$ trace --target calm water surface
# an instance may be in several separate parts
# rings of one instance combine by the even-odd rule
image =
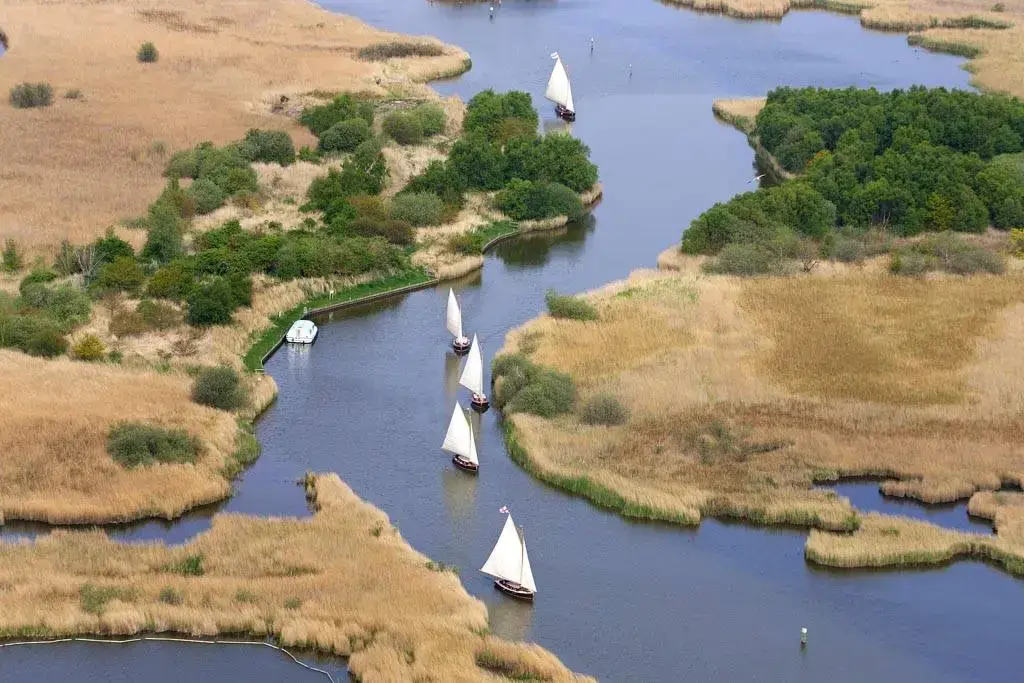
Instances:
[[[507,637],[534,640],[555,652],[568,666],[608,681],[901,681],[905,682],[1002,681],[1016,678],[1016,615],[1024,608],[1024,586],[984,565],[965,563],[927,572],[830,573],[803,564],[803,534],[706,521],[697,532],[664,525],[631,523],[534,481],[506,458],[494,410],[476,420],[482,469],[475,479],[454,470],[439,446],[456,397],[459,362],[449,351],[442,321],[447,285],[321,319],[321,339],[311,348],[284,348],[267,365],[282,390],[278,401],[257,424],[264,454],[238,483],[238,494],[221,509],[263,515],[307,515],[303,497],[293,482],[306,471],[336,471],[363,497],[384,509],[411,544],[436,560],[459,566],[466,589],[489,603],[493,631]],[[484,270],[458,283],[467,331],[478,333],[488,361],[510,329],[541,311],[545,289],[580,292],[650,265],[700,211],[751,187],[751,153],[742,135],[712,119],[709,105],[717,97],[761,95],[778,84],[894,88],[913,84],[967,86],[967,76],[954,58],[912,50],[902,36],[864,32],[853,18],[796,12],[779,24],[743,22],[680,10],[649,1],[504,2],[489,21],[486,4],[453,7],[413,0],[327,2],[328,7],[396,31],[433,34],[472,53],[474,70],[437,88],[465,98],[486,87],[531,90],[549,127],[561,127],[540,98],[555,49],[562,55],[572,76],[579,117],[571,131],[591,146],[607,195],[589,219],[556,234],[503,245],[487,257]],[[478,569],[500,531],[504,504],[525,528],[540,593],[533,607],[501,599]],[[52,681],[73,673],[77,681],[107,681],[104,669],[81,670],[81,652],[149,683],[198,679],[168,669],[161,661],[196,657],[188,648],[146,646],[163,658],[79,646],[46,651]],[[208,525],[208,511],[171,528],[150,523],[117,531],[123,537],[183,540]],[[14,658],[0,650],[0,681],[40,680],[41,653]],[[244,663],[216,680],[306,680],[299,671],[284,679],[258,661]],[[810,647],[799,651],[799,627],[810,628]]]

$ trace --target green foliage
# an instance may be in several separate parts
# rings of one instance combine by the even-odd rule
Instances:
[[[431,192],[408,192],[397,195],[391,202],[391,215],[394,219],[404,221],[414,226],[436,225],[440,223],[444,207],[441,198]]]
[[[452,251],[468,255],[477,255],[483,253],[483,247],[492,240],[500,236],[517,232],[519,227],[514,223],[509,221],[498,221],[485,226],[476,228],[468,232],[455,235],[449,239],[448,246]]]
[[[129,469],[141,466],[147,466],[157,463],[194,463],[201,450],[201,444],[197,438],[180,429],[165,429],[151,424],[123,422],[112,427],[108,435],[106,447],[107,451],[116,462]]]
[[[383,131],[401,145],[413,145],[420,144],[424,138],[424,131],[422,123],[419,118],[408,112],[398,111],[387,115],[382,123]]]
[[[452,171],[465,180],[467,188],[486,190],[499,190],[506,183],[505,160],[500,145],[489,140],[482,134],[468,133],[455,142],[451,149],[447,163]]]
[[[33,284],[50,282],[57,279],[57,273],[51,269],[43,268],[34,268],[28,275],[23,278],[19,284],[19,292],[23,294],[28,287]]]
[[[200,404],[227,411],[233,411],[248,405],[249,399],[246,388],[242,383],[239,374],[233,368],[225,366],[203,368],[196,377],[191,394],[192,400]]]
[[[164,175],[169,178],[195,178],[198,174],[198,158],[196,149],[180,150],[172,155],[167,164],[164,171]]]
[[[319,164],[321,160],[321,157],[318,151],[307,146],[303,146],[297,154],[298,160],[310,163]]]
[[[955,274],[966,275],[979,273],[1000,274],[1005,271],[1005,262],[1002,256],[979,245],[973,244],[953,233],[947,232],[928,236],[917,242],[894,251],[890,258],[889,271],[895,274],[910,276],[921,275],[930,271],[939,270]]]
[[[296,157],[294,145],[290,135],[284,131],[274,131],[255,129],[250,129],[243,140],[239,144],[240,155],[249,162],[261,162],[276,163],[282,166],[286,166],[294,162]]]
[[[360,59],[371,61],[382,61],[393,58],[418,57],[430,57],[444,55],[443,49],[437,44],[404,41],[391,41],[369,45],[359,50],[358,55]]]
[[[752,276],[779,273],[782,269],[782,262],[779,254],[763,244],[753,243],[733,243],[725,246],[718,253],[717,257],[705,263],[704,268],[707,272],[743,276]]]
[[[392,244],[401,245],[411,245],[414,241],[414,230],[407,222],[399,220],[367,218],[358,218],[349,225],[346,234],[364,237],[382,237]]]
[[[168,203],[157,202],[150,207],[148,222],[149,226],[147,240],[140,254],[141,258],[162,263],[167,263],[178,257],[183,251],[182,241],[183,219],[173,206]]]
[[[577,194],[562,184],[541,181],[533,182],[526,180],[512,180],[496,195],[496,205],[503,213],[516,220],[540,219],[558,216],[567,216],[571,219],[583,215],[584,208]]]
[[[108,229],[104,237],[97,239],[93,244],[93,259],[96,266],[100,266],[111,263],[117,259],[123,257],[135,258],[134,250],[129,243],[121,239],[114,234],[113,229]]]
[[[114,599],[129,602],[134,601],[134,592],[130,589],[107,586],[96,586],[90,583],[85,583],[79,587],[79,605],[83,612],[97,616],[101,616],[105,611],[107,604]]]
[[[193,203],[197,214],[203,215],[211,212],[221,207],[227,199],[227,193],[211,180],[207,178],[201,178],[194,181],[187,190],[187,192]]]
[[[190,325],[199,326],[207,326],[225,324],[230,323],[232,314],[242,303],[238,294],[227,277],[214,277],[195,285],[187,298],[187,307],[186,320]]]
[[[184,603],[184,598],[181,592],[169,586],[165,586],[161,590],[158,598],[160,602],[171,605],[180,605]]]
[[[545,367],[536,365],[521,354],[507,354],[494,359],[492,366],[492,374],[496,380],[495,406],[507,414],[518,412],[525,412],[548,418],[572,411],[576,395],[575,384],[570,376]]]
[[[583,321],[593,321],[598,319],[598,313],[595,307],[584,299],[572,296],[560,295],[553,290],[548,290],[545,295],[545,299],[550,315],[555,318],[568,319]]]
[[[628,411],[615,396],[603,393],[594,395],[585,402],[580,411],[580,419],[583,424],[612,426],[624,424],[628,418]]]
[[[90,334],[85,336],[73,346],[72,353],[75,358],[85,361],[94,361],[101,360],[104,356],[106,352],[106,348],[102,341],[95,335]]]
[[[452,164],[440,161],[432,161],[422,173],[412,178],[402,192],[430,192],[439,196],[446,205],[461,207],[463,203],[464,194],[468,187],[466,178]]]
[[[205,574],[204,559],[204,555],[200,553],[186,556],[180,561],[164,567],[167,571],[185,576],[202,576]]]
[[[194,286],[195,270],[191,263],[183,260],[175,260],[156,270],[146,285],[146,295],[153,297],[181,301],[187,298]]]
[[[28,83],[26,82],[12,87],[9,93],[9,101],[12,106],[16,108],[29,108],[49,106],[52,102],[53,93],[52,88],[48,83]]]
[[[145,42],[137,49],[137,61],[145,63],[153,63],[159,60],[159,54],[157,49],[152,42]]]
[[[590,149],[578,139],[563,133],[551,133],[540,137],[534,136],[529,137],[521,136],[508,141],[505,153],[506,164],[505,175],[506,180],[519,179],[554,182],[562,184],[579,193],[589,189],[596,183],[598,176],[597,168],[589,159]]]
[[[86,293],[79,289],[69,286],[49,287],[42,283],[32,283],[24,287],[17,302],[20,312],[27,315],[41,316],[54,323],[62,333],[67,333],[79,325],[83,324],[89,319],[91,303]]]
[[[292,610],[296,610],[300,609],[302,604],[302,600],[298,598],[290,598],[285,600],[283,604],[286,609]]]
[[[163,330],[175,327],[182,322],[182,315],[177,309],[170,305],[155,301],[147,300],[142,300],[138,305],[136,310],[149,329],[156,330]]]
[[[6,272],[15,272],[19,270],[23,267],[23,260],[16,243],[13,239],[8,238],[4,242],[4,246],[2,254],[2,269]]]
[[[20,315],[2,314],[0,318],[0,347],[16,348],[30,355],[44,357],[53,357],[65,353],[68,345],[59,324],[46,316],[36,315]]]
[[[140,289],[145,280],[145,273],[135,259],[130,256],[120,256],[101,268],[98,275],[92,284],[91,289],[98,292],[115,291],[122,291],[130,293],[135,293]]]
[[[528,93],[517,91],[512,91],[499,95],[489,88],[477,94],[469,101],[463,123],[463,128],[466,133],[482,133],[486,139],[497,139],[497,132],[506,119],[520,119],[526,122],[536,131],[539,122],[539,118]]]
[[[444,132],[446,126],[447,120],[446,114],[442,108],[435,104],[425,103],[419,105],[411,110],[410,114],[419,122],[425,137],[430,137]]]
[[[373,105],[368,102],[358,100],[348,93],[336,97],[331,103],[305,108],[298,120],[310,129],[314,135],[320,136],[337,123],[355,118],[362,118],[368,125],[372,125],[374,116]]]
[[[73,88],[65,91],[64,96],[67,99],[78,100],[83,99],[83,94],[81,90],[77,88]]]
[[[361,118],[352,118],[335,124],[328,129],[320,136],[318,147],[319,151],[327,153],[336,152],[351,152],[362,143],[370,139],[372,135],[371,125]]]
[[[330,222],[340,213],[344,211],[347,205],[344,200],[355,195],[377,195],[382,191],[387,172],[387,166],[379,145],[375,140],[368,140],[358,146],[351,157],[345,162],[340,172],[331,168],[327,175],[314,179],[307,191],[307,197],[311,208],[325,212],[325,221]]]
[[[237,603],[253,603],[257,601],[257,596],[253,592],[243,589],[237,590],[234,598]]]

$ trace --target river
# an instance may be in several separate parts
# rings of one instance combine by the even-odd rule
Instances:
[[[887,681],[943,683],[1016,678],[1015,615],[1024,609],[1024,585],[983,564],[965,563],[923,572],[828,572],[804,564],[802,532],[705,521],[699,530],[630,522],[533,480],[506,456],[495,410],[475,422],[482,469],[476,479],[457,472],[439,448],[457,392],[458,360],[449,354],[442,318],[447,285],[320,319],[321,339],[311,348],[284,348],[266,364],[282,393],[256,426],[264,454],[238,481],[238,494],[218,509],[262,515],[308,515],[297,479],[306,471],[337,471],[359,495],[383,509],[413,546],[438,561],[459,566],[466,589],[489,604],[492,630],[504,637],[533,640],[556,653],[570,667],[608,681]],[[486,360],[494,356],[507,331],[541,312],[545,289],[579,293],[654,263],[657,253],[677,240],[689,221],[709,206],[750,188],[752,154],[742,134],[713,120],[710,106],[714,98],[761,95],[776,85],[904,87],[913,84],[967,87],[961,60],[909,48],[904,36],[863,31],[855,18],[815,12],[793,13],[780,23],[738,21],[646,1],[504,2],[489,19],[487,3],[455,6],[412,0],[338,0],[325,6],[395,31],[435,35],[470,51],[474,68],[461,78],[436,84],[439,92],[467,97],[484,88],[530,90],[548,127],[560,127],[541,95],[555,49],[563,56],[573,82],[578,118],[571,131],[590,146],[607,193],[590,218],[561,233],[503,244],[487,256],[483,271],[458,283],[466,330],[479,334]],[[45,657],[49,680],[108,681],[104,667],[81,668],[82,653],[148,683],[198,679],[165,666],[168,657],[191,662],[192,650],[151,643],[130,651],[111,646],[48,646],[0,654],[0,681],[35,682]],[[505,600],[478,571],[501,527],[503,504],[525,528],[539,593],[533,607]],[[115,532],[128,539],[161,538],[177,543],[208,526],[208,509],[173,525],[146,523]],[[277,681],[282,677],[260,659],[235,656],[235,673],[216,680]],[[799,628],[810,629],[809,647],[798,648]],[[315,676],[296,669],[288,680],[315,680]]]

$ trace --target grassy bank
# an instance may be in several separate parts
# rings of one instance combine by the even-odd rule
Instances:
[[[0,544],[0,637],[50,637],[94,633],[117,635],[170,631],[196,635],[243,634],[258,638],[271,636],[284,646],[304,647],[348,657],[350,670],[362,680],[399,681],[422,680],[469,681],[490,680],[485,667],[497,657],[530,680],[561,681],[580,680],[546,651],[534,645],[512,643],[487,635],[487,611],[483,603],[467,594],[453,572],[432,570],[428,558],[412,549],[380,510],[360,500],[336,475],[310,475],[305,490],[318,511],[309,519],[260,519],[238,515],[218,515],[212,529],[179,548],[156,544],[131,545],[113,542],[100,531],[54,534],[29,544]]]
[[[432,277],[420,268],[407,271],[337,291],[319,295],[309,299],[285,312],[275,315],[270,319],[271,325],[258,336],[243,357],[243,363],[248,370],[262,370],[264,358],[275,348],[293,323],[304,316],[309,310],[332,306],[432,281]]]

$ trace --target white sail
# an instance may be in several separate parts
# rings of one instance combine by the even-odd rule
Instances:
[[[469,446],[470,444],[469,453],[465,456],[472,464],[479,465],[478,455],[475,444],[475,438],[473,434],[473,430],[472,425],[467,422],[469,434]]]
[[[460,307],[452,289],[450,287],[447,305],[447,312],[446,321],[448,330],[454,337],[459,338],[463,337],[462,326],[462,319]]]
[[[477,395],[484,395],[483,384],[483,375],[481,355],[476,334],[474,335],[464,368],[460,378],[459,383]]]
[[[475,448],[473,442],[471,428],[460,405],[456,403],[454,410],[442,447],[445,451],[471,459],[475,462]]]
[[[575,112],[570,83],[567,73],[557,53],[553,53],[552,57],[555,59],[555,64],[549,80],[545,94],[546,99],[564,107],[571,112]]]
[[[496,578],[503,579],[517,583],[536,593],[536,585],[534,581],[524,543],[509,514],[495,547],[480,571]]]

